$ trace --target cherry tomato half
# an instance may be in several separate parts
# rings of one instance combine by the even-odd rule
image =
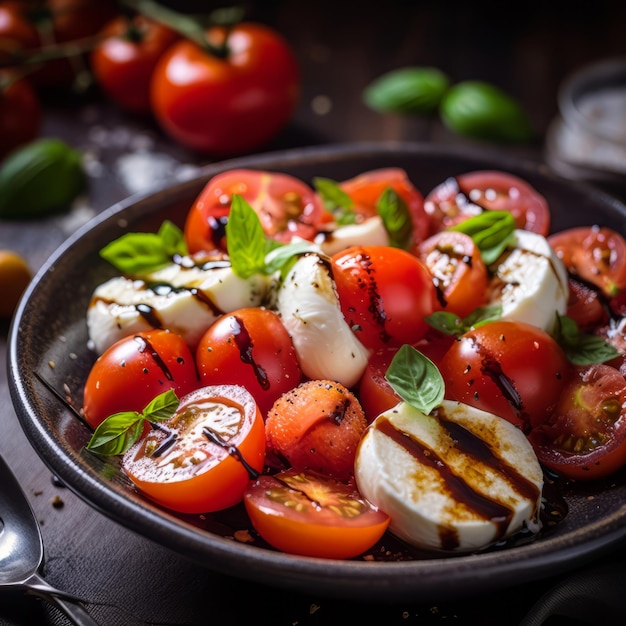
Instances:
[[[626,379],[614,368],[603,363],[589,366],[578,367],[566,386],[554,412],[548,419],[530,432],[529,439],[535,450],[539,459],[545,466],[566,477],[581,480],[588,480],[604,477],[626,465]]]
[[[438,308],[436,290],[429,271],[417,257],[401,249],[384,246],[353,246],[334,255],[331,259],[333,274],[343,315],[359,339],[367,348],[376,349],[389,345],[413,344],[425,335],[429,327],[422,319]]]
[[[124,338],[115,343],[97,359],[89,373],[84,389],[84,417],[94,429],[105,419],[113,414],[124,411],[134,411],[141,412],[148,403],[158,395],[170,389],[174,390],[179,397],[186,394],[200,386],[193,353],[179,335],[165,330],[155,330],[135,334]]]
[[[25,79],[16,80],[15,76],[8,70],[0,70],[0,159],[16,148],[33,140],[38,136],[41,128],[41,108],[37,94],[29,82]]]
[[[157,62],[170,45],[180,38],[177,33],[161,23],[157,23],[142,15],[137,15],[132,17],[120,16],[108,23],[100,32],[101,41],[91,53],[91,67],[98,84],[111,100],[129,111],[146,114],[150,112],[150,84],[153,72]]]
[[[250,483],[244,495],[244,504],[253,525],[259,534],[271,545],[284,552],[306,556],[335,559],[343,559],[355,557],[372,547],[383,535],[389,524],[389,517],[368,503],[357,491],[353,484],[346,484],[316,473],[291,470],[285,470],[273,476],[263,475]]]
[[[197,197],[188,214],[184,229],[187,246],[192,253],[200,251],[217,249],[226,251],[225,228],[233,195],[238,194],[257,212],[266,235],[282,242],[288,242],[295,237],[312,240],[318,232],[320,224],[326,219],[328,214],[313,189],[300,180],[287,174],[245,169],[228,170],[212,178]]]
[[[200,340],[196,353],[196,361],[201,379],[204,385],[229,384],[242,384],[253,395],[264,418],[274,402],[283,394],[299,384],[302,376],[292,341],[279,316],[271,310],[256,307],[241,309],[220,317],[209,328]]]
[[[519,426],[526,432],[546,419],[557,404],[571,367],[561,347],[549,334],[535,326],[523,322],[495,321],[475,328],[464,334],[454,342],[438,365],[445,382],[447,397],[495,414]]]
[[[550,214],[547,202],[544,197],[527,182],[511,174],[495,170],[487,170],[467,173],[448,179],[439,185],[425,197],[424,208],[430,220],[431,232],[437,232],[485,210],[505,210],[511,212],[518,228],[527,230],[547,236],[550,228]]]
[[[607,227],[591,226],[572,228],[550,235],[548,239],[550,244],[565,265],[569,272],[599,287],[609,297],[615,296],[622,290],[626,290],[626,240],[621,234]]]
[[[183,397],[174,416],[149,433],[126,452],[123,458],[122,467],[133,483],[148,497],[166,508],[185,513],[201,513],[221,510],[239,503],[250,480],[262,471],[264,462],[265,442],[263,419],[253,398],[244,387],[235,385],[222,385],[198,389]]]
[[[216,48],[225,47],[223,59],[188,40],[183,40],[172,46],[161,59],[154,72],[151,91],[152,109],[162,128],[175,140],[187,147],[200,152],[226,156],[244,153],[260,147],[276,136],[291,118],[299,97],[299,68],[294,53],[287,42],[279,33],[264,25],[252,23],[239,23],[227,33],[221,26],[209,29],[206,35]]]
[[[463,318],[480,306],[486,303],[486,295],[489,278],[486,267],[482,259],[480,251],[470,236],[460,232],[450,231],[439,231],[418,246],[418,257],[430,271],[440,296],[444,310],[454,313]]]
[[[405,170],[398,168],[382,168],[365,172],[351,179],[341,182],[339,186],[352,200],[354,204],[353,211],[366,217],[371,217],[377,215],[376,206],[386,188],[392,188],[402,199],[406,204],[412,219],[414,246],[419,243],[428,235],[429,223],[424,210],[424,199],[422,194],[414,185],[409,178]]]

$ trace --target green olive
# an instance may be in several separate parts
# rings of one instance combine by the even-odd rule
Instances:
[[[517,101],[494,85],[480,81],[466,81],[457,84],[449,89],[442,100],[440,107],[440,115],[445,125],[453,131],[473,138],[505,143],[527,143],[534,137],[531,126],[525,112]]]
[[[12,316],[19,301],[24,291],[28,285],[32,277],[31,271],[26,261],[18,254],[9,250],[0,250],[0,319],[7,319]]]

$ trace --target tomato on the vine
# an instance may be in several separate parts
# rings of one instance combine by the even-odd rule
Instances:
[[[94,428],[112,414],[125,411],[141,412],[146,405],[158,395],[169,389],[174,390],[179,397],[186,394],[200,386],[193,353],[181,337],[173,332],[163,330],[155,330],[135,334],[124,338],[115,343],[98,358],[90,370],[84,389],[84,401],[83,408],[85,420]]]
[[[572,367],[563,350],[552,336],[537,327],[523,322],[505,321],[494,321],[472,329],[458,338],[452,345],[438,365],[445,382],[446,397],[459,401],[500,416],[519,426],[526,432],[546,419],[551,413],[558,401]]]
[[[221,510],[235,505],[241,501],[248,482],[263,470],[265,450],[263,419],[253,398],[244,387],[236,385],[220,385],[198,389],[183,397],[174,415],[151,431],[130,448],[123,457],[122,467],[133,483],[148,497],[166,508],[184,513],[203,513]]]
[[[413,230],[413,247],[418,244],[427,236],[429,227],[428,219],[424,210],[424,199],[422,194],[410,180],[405,170],[400,168],[383,168],[365,172],[353,178],[341,182],[339,186],[350,197],[354,204],[353,211],[365,217],[371,217],[377,214],[376,207],[385,189],[392,188],[405,203],[411,217]]]
[[[157,62],[164,53],[179,37],[177,33],[165,25],[139,14],[131,17],[119,16],[107,24],[100,32],[101,41],[91,53],[91,67],[98,84],[111,100],[129,111],[143,114],[150,112],[150,85],[153,72]]]
[[[310,471],[285,470],[273,476],[265,475],[251,482],[246,490],[243,501],[251,521],[259,535],[272,546],[287,553],[321,558],[344,559],[358,556],[373,546],[383,535],[389,524],[389,517],[366,501],[352,483],[344,483]]]
[[[429,271],[418,258],[406,251],[397,248],[382,246],[354,246],[335,254],[331,259],[332,269],[342,311],[346,320],[362,343],[368,348],[375,349],[390,345],[413,344],[424,336],[429,328],[423,318],[438,309],[436,290]]]
[[[548,238],[550,244],[570,272],[600,288],[606,296],[611,297],[617,296],[619,292],[626,289],[626,239],[619,232],[607,227],[601,227],[596,225],[571,228],[551,235]]]
[[[569,380],[552,415],[530,432],[529,439],[539,459],[545,466],[566,477],[581,480],[588,480],[604,477],[626,465],[626,379],[614,368],[603,363],[587,366],[578,366]]]
[[[266,235],[286,244],[295,237],[312,240],[324,221],[329,221],[330,217],[314,190],[301,180],[286,174],[258,170],[236,169],[219,174],[212,178],[197,197],[187,215],[184,230],[186,242],[190,252],[219,250],[226,251],[225,230],[233,195],[240,195],[256,212]]]
[[[471,237],[464,233],[452,231],[440,231],[421,243],[418,248],[418,257],[426,266],[432,275],[441,298],[444,310],[454,313],[463,318],[480,306],[486,303],[486,296],[489,277],[479,249]]]
[[[277,399],[283,394],[299,384],[302,374],[290,336],[276,313],[263,307],[240,309],[220,317],[209,327],[201,339],[196,351],[196,362],[201,379],[204,385],[227,384],[242,384],[253,395],[264,417]]]
[[[486,170],[462,174],[448,179],[433,189],[425,198],[424,208],[430,220],[431,232],[436,232],[486,210],[509,211],[515,219],[516,227],[538,233],[546,236],[550,229],[550,214],[547,202],[543,196],[527,182],[507,172]]]
[[[242,22],[227,30],[222,27],[213,27],[207,31],[207,38],[214,50],[204,49],[189,40],[182,40],[170,47],[158,64],[153,75],[151,98],[153,112],[164,131],[181,144],[196,151],[224,156],[244,153],[260,147],[275,137],[291,118],[299,97],[299,69],[297,60],[291,46],[278,32],[262,24]]]
[[[41,107],[37,94],[29,82],[25,79],[19,79],[9,70],[0,70],[0,159],[16,148],[34,140],[39,134],[41,126]]]

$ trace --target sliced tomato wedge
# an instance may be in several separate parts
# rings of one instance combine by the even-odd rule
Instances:
[[[244,504],[254,528],[267,543],[284,552],[305,556],[335,559],[344,559],[358,556],[370,548],[381,538],[388,526],[390,518],[367,502],[358,492],[352,483],[344,483],[311,471],[284,470],[273,476],[265,475],[250,482],[244,496]]]
[[[220,385],[196,390],[182,398],[174,416],[159,425],[126,452],[123,458],[122,467],[133,483],[149,498],[169,509],[185,513],[203,513],[225,509],[240,502],[250,478],[260,473],[264,467],[265,441],[263,418],[252,396],[244,387],[235,385]]]
[[[551,417],[530,432],[529,439],[534,448],[541,463],[559,474],[572,479],[587,480],[605,477],[626,465],[626,381],[617,369],[605,364],[576,367],[576,372],[566,385],[556,408]]]

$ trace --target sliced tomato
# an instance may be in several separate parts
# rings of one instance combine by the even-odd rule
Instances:
[[[377,215],[377,205],[384,191],[388,188],[393,189],[406,204],[412,220],[414,245],[419,244],[427,235],[429,227],[428,219],[424,210],[424,199],[423,195],[410,180],[405,170],[400,168],[383,168],[365,172],[351,179],[342,182],[338,185],[352,200],[354,204],[353,211],[368,218]]]
[[[326,211],[317,195],[310,186],[298,179],[286,174],[244,169],[237,169],[220,174],[212,178],[203,189],[189,211],[184,229],[187,245],[191,253],[206,250],[220,249],[226,252],[225,231],[233,195],[241,195],[258,214],[266,235],[282,242],[288,242],[295,237],[312,240],[319,230],[320,224],[331,217]]]
[[[292,469],[317,471],[341,480],[347,480],[353,476],[356,451],[367,424],[362,407],[354,394],[340,383],[328,380],[309,380],[286,393],[274,403],[267,416],[266,423],[266,438],[268,450],[285,461]]]
[[[356,557],[370,548],[382,537],[390,521],[388,516],[371,505],[359,494],[354,485],[340,482],[326,476],[308,471],[285,470],[273,476],[265,475],[251,482],[245,492],[244,504],[253,525],[261,537],[275,548],[291,554],[332,559],[343,559]]]
[[[489,278],[486,267],[482,259],[480,251],[472,238],[464,233],[452,231],[439,231],[418,246],[418,257],[430,271],[438,291],[439,297],[444,310],[454,313],[463,318],[485,303]]]
[[[568,281],[569,289],[569,295],[566,315],[575,321],[581,331],[585,332],[608,322],[608,314],[599,290],[570,276]]]
[[[439,364],[440,370],[445,382],[447,397],[495,414],[508,420],[528,432],[531,427],[544,422],[557,404],[571,367],[561,347],[548,333],[530,324],[510,321],[496,321],[475,328],[464,334],[454,342]]]
[[[221,510],[239,503],[250,480],[261,472],[264,464],[265,442],[263,419],[253,397],[244,387],[235,385],[222,385],[198,389],[183,397],[174,416],[154,429],[125,453],[122,464],[123,469],[139,490],[152,500],[169,509],[185,513],[201,513]]]
[[[558,257],[562,260],[569,272],[599,287],[605,295],[611,298],[617,296],[621,291],[626,289],[626,240],[621,234],[607,227],[594,226],[569,228],[549,236],[548,240]]]
[[[422,319],[439,308],[436,291],[429,271],[417,257],[401,249],[384,246],[353,246],[334,255],[331,259],[333,274],[343,315],[361,342],[368,348],[376,349],[389,345],[413,344],[426,334],[429,326]]]
[[[568,382],[554,411],[550,417],[531,431],[529,439],[535,450],[539,459],[545,466],[566,477],[579,480],[587,480],[605,477],[626,465],[626,379],[614,368],[603,363],[578,368]]]
[[[94,429],[109,416],[122,411],[134,411],[141,412],[146,405],[159,394],[171,389],[180,397],[199,387],[200,381],[196,368],[194,356],[183,339],[175,333],[165,330],[155,330],[135,334],[119,340],[104,352],[96,361],[89,373],[84,389],[84,398],[83,409],[85,419]]]
[[[496,170],[482,170],[463,174],[448,179],[432,190],[425,198],[424,207],[430,221],[431,232],[437,232],[486,210],[498,210],[511,212],[518,228],[527,230],[547,236],[550,229],[550,214],[547,202],[543,196],[527,182],[509,173]]]
[[[297,386],[303,378],[292,341],[279,316],[273,311],[258,307],[252,307],[238,310],[222,316],[212,324],[200,340],[196,353],[196,360],[200,376],[204,385],[227,384],[239,384],[245,386],[255,398],[264,417],[275,401],[284,393]]]

